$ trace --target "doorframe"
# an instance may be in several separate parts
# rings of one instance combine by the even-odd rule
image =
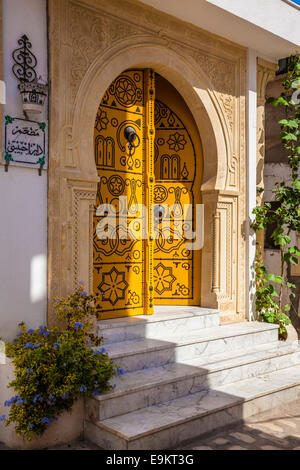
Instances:
[[[95,118],[100,101],[110,83],[124,70],[131,68],[150,68],[164,77],[177,89],[189,107],[198,127],[203,147],[204,166],[201,191],[205,210],[205,240],[202,255],[202,272],[201,298],[203,307],[218,308],[232,319],[237,314],[244,314],[245,280],[244,263],[238,265],[237,260],[244,256],[244,243],[241,232],[240,221],[244,213],[244,194],[230,185],[237,161],[232,152],[232,143],[229,124],[221,101],[203,67],[190,57],[188,59],[156,40],[148,41],[129,39],[95,58],[82,79],[76,96],[70,125],[59,127],[60,119],[52,119],[50,127],[50,151],[52,158],[49,169],[49,308],[48,313],[49,321],[53,323],[52,306],[54,297],[71,292],[80,280],[85,281],[87,288],[91,291],[93,266],[92,257],[92,213],[97,189],[98,177],[94,160],[93,133]],[[69,76],[63,75],[58,94],[51,104],[51,117],[65,116],[66,104],[56,102],[64,91]],[[243,136],[238,128],[241,154],[244,146]],[[243,128],[244,122],[240,113],[239,121],[235,124]],[[56,69],[53,65],[51,72],[54,81]]]

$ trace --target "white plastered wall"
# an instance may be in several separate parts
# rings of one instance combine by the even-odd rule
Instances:
[[[36,169],[9,165],[8,173],[4,171],[4,166],[0,164],[0,337],[6,340],[11,340],[16,335],[18,322],[24,321],[31,327],[37,327],[46,322],[47,288],[47,170],[43,170],[40,177]],[[42,75],[43,80],[47,82],[47,23],[46,0],[3,0],[3,45],[4,67],[4,80],[6,84],[6,104],[2,106],[2,114],[23,118],[21,98],[17,88],[18,82],[12,74],[12,51],[18,47],[18,39],[26,33],[32,43],[32,51],[36,55],[38,62],[36,70],[38,75]],[[47,108],[44,114],[37,118],[42,121],[47,120]]]

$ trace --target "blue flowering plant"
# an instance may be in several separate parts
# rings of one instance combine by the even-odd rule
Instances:
[[[73,295],[65,299],[56,299],[55,304],[55,312],[60,320],[65,320],[65,325],[63,329],[56,327],[48,328],[42,325],[37,329],[27,329],[24,323],[20,323],[20,331],[14,343],[6,345],[6,355],[12,359],[15,369],[15,379],[8,385],[14,389],[17,395],[6,401],[5,405],[8,409],[8,416],[1,416],[0,420],[6,424],[15,423],[16,433],[30,440],[41,435],[65,411],[71,412],[74,402],[81,397],[89,397],[93,395],[98,395],[113,388],[109,382],[113,376],[120,375],[125,372],[114,364],[101,344],[101,337],[94,341],[91,332],[91,317],[94,313],[93,296],[87,294],[81,284]]]
[[[60,320],[62,325],[67,325],[68,328],[83,329],[86,333],[87,337],[93,345],[101,345],[103,338],[98,337],[93,334],[93,328],[94,322],[98,317],[95,305],[97,301],[95,294],[88,294],[84,287],[84,283],[80,281],[77,288],[72,295],[66,298],[56,298],[54,302],[54,309],[56,317]]]

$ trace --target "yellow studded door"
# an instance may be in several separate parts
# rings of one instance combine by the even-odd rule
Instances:
[[[155,295],[154,300],[155,305],[200,305],[200,291],[201,251],[190,249],[192,239],[188,239],[196,229],[196,205],[201,203],[202,155],[201,143],[197,127],[191,114],[186,104],[180,95],[169,82],[160,76],[156,74],[155,127],[155,176],[154,203],[158,205],[156,217],[156,231],[154,255],[154,267],[153,271]],[[184,212],[187,204],[191,205],[190,212]]]
[[[96,309],[101,318],[108,318],[142,314],[145,313],[145,242],[142,238],[143,222],[140,205],[145,203],[145,168],[144,147],[145,105],[145,73],[141,70],[131,70],[123,73],[113,82],[106,92],[100,104],[95,122],[94,143],[96,164],[99,177],[98,191],[94,219],[94,292],[100,294]]]
[[[96,206],[94,214],[93,265],[94,292],[98,294],[97,309],[100,318],[110,318],[153,313],[153,305],[200,305],[200,251],[187,250],[186,238],[179,238],[185,223],[194,229],[195,204],[201,202],[200,191],[202,165],[201,144],[195,123],[185,103],[175,89],[164,79],[149,69],[126,71],[116,78],[107,90],[99,106],[95,123],[94,136],[95,159],[99,178]],[[183,223],[180,217],[184,204],[192,204],[192,212]]]

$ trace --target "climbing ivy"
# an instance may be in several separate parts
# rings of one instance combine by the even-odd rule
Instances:
[[[291,264],[297,265],[300,252],[297,246],[292,246],[292,235],[300,232],[300,183],[299,178],[300,144],[300,56],[296,55],[289,58],[287,75],[282,83],[283,91],[278,98],[270,98],[266,101],[277,107],[282,107],[283,117],[279,122],[281,130],[280,138],[287,154],[290,171],[290,181],[281,181],[276,183],[273,190],[274,200],[279,203],[277,209],[273,209],[269,202],[259,205],[254,209],[255,219],[252,226],[255,231],[265,229],[269,226],[274,227],[271,237],[276,247],[280,250],[281,266],[279,275],[268,273],[259,254],[256,259],[256,309],[259,320],[279,324],[279,339],[286,339],[287,335],[286,326],[291,323],[287,314],[293,306],[292,303],[284,305],[283,296],[285,289],[288,293],[291,300],[295,295],[294,290],[296,286],[287,279],[287,267]],[[279,284],[279,289],[274,288],[274,284]],[[258,188],[258,193],[262,192],[263,188]]]

